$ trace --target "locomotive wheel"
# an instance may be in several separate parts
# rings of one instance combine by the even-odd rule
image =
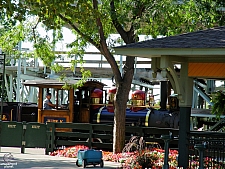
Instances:
[[[86,160],[83,160],[83,168],[86,168],[87,164]]]
[[[104,164],[103,160],[101,160],[100,165],[101,168],[103,168]]]

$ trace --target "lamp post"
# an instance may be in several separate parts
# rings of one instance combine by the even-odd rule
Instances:
[[[4,82],[5,68],[5,54],[2,54],[1,50],[0,52],[0,69],[2,70],[0,82],[1,82],[1,93],[0,97],[1,101],[1,108],[0,117],[0,121],[2,120],[3,108],[3,96],[5,84]]]
[[[172,132],[169,132],[169,135],[161,135],[161,139],[164,140],[164,151],[165,149],[164,156],[164,162],[163,169],[169,169],[169,165],[168,162],[169,156],[168,158],[169,154],[169,142],[174,139],[173,138]]]

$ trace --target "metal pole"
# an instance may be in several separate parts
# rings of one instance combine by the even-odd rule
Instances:
[[[120,68],[121,78],[123,75],[123,57],[124,56],[120,55]],[[121,42],[121,45],[123,45],[123,42]]]
[[[120,71],[122,77],[123,71],[123,57],[124,56],[120,55]]]
[[[204,152],[207,148],[207,147],[206,143],[202,144],[195,144],[194,148],[198,150],[199,154],[199,168],[197,169],[204,169]]]
[[[0,55],[0,59],[2,62],[2,66],[3,70],[2,68],[3,72],[1,78],[2,87],[1,90],[2,88],[1,93],[1,109],[0,116],[0,120],[2,120],[3,108],[3,100],[4,86],[5,88],[4,82],[6,81],[4,81],[5,67],[5,54],[1,54],[0,52],[1,57]]]
[[[20,87],[21,83],[20,82],[21,78],[20,80],[21,70],[21,55],[19,54],[18,64],[17,69],[17,86],[16,97],[16,101],[19,102],[20,102],[20,89],[21,85]],[[18,45],[18,49],[21,53],[21,40]]]
[[[169,154],[169,143],[173,138],[173,136],[171,132],[170,131],[169,135],[161,135],[161,139],[164,140],[164,152],[165,150],[164,155],[164,160],[163,169],[169,169],[169,166],[168,162],[169,156],[168,158]]]
[[[5,72],[5,54],[2,54],[1,48],[0,50],[0,60],[2,60],[2,65],[3,69],[1,70],[3,70],[2,77],[2,82],[1,80],[2,84],[1,99],[1,106],[0,119],[0,123],[2,121],[3,109],[3,96],[5,84],[4,78]],[[0,139],[0,153],[1,151],[1,137]],[[0,129],[0,133],[1,135],[1,131]]]

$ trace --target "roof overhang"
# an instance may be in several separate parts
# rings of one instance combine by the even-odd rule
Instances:
[[[65,84],[65,82],[57,80],[45,79],[41,80],[29,80],[23,83],[23,85],[28,86],[38,87],[43,88],[54,88],[61,89]],[[94,88],[94,87],[102,89],[102,88],[107,85],[98,81],[87,81],[87,83],[86,81],[82,87],[87,87],[87,88],[91,87]],[[77,83],[78,83],[79,80],[71,80],[66,83],[69,85],[73,85]]]
[[[152,58],[156,57],[160,57],[163,55],[168,55],[184,57],[188,58],[192,58],[197,56],[198,58],[213,57],[224,57],[225,55],[225,48],[205,48],[201,49],[189,48],[128,48],[124,47],[120,48],[121,47],[115,47],[114,50],[115,50],[115,54],[120,55],[130,56],[139,57]]]

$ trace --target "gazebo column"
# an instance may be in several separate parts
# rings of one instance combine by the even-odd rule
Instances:
[[[187,132],[191,131],[190,130],[190,117],[191,107],[180,107],[180,113],[179,130],[179,140],[178,147],[179,149],[178,164],[179,167],[187,168],[188,164],[188,145]]]
[[[188,75],[188,62],[185,58],[179,59],[177,58],[179,57],[165,56],[161,56],[160,64],[160,68],[163,70],[168,70],[169,74],[166,76],[173,81],[171,81],[174,87],[174,91],[178,94],[179,100],[180,111],[179,130],[179,141],[178,146],[179,150],[178,165],[180,167],[187,168],[188,166],[188,140],[189,142],[187,135],[190,130],[190,117],[192,104],[193,88],[193,78],[189,78]],[[174,69],[173,62],[181,64],[181,68],[180,75],[178,78],[176,71]]]
[[[185,62],[181,64],[181,71],[179,84],[181,89],[181,94],[179,98],[180,113],[179,128],[179,141],[178,146],[179,150],[178,165],[180,167],[187,168],[188,166],[189,153],[188,152],[188,140],[189,142],[187,135],[190,130],[190,119],[192,103],[193,89],[193,78],[189,78],[188,75],[188,64],[189,63]]]

